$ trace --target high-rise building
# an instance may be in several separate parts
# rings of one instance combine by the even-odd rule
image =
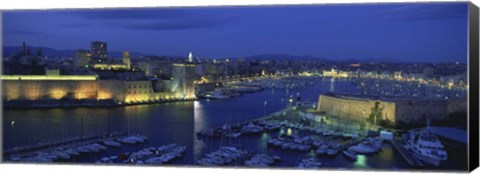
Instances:
[[[39,48],[37,48],[37,54],[31,54],[31,48],[26,45],[24,41],[23,43],[21,52],[15,56],[14,60],[18,63],[25,65],[39,65],[43,64],[42,53],[41,49]]]
[[[105,42],[98,41],[95,41],[91,42],[91,52],[92,56],[91,56],[93,63],[99,63],[106,62],[107,60],[108,55],[107,52],[107,43]]]
[[[75,67],[86,68],[88,68],[88,65],[91,60],[91,55],[90,51],[81,49],[77,50],[76,49],[74,56],[75,63]]]

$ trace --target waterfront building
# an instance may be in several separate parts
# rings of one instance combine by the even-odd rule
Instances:
[[[466,99],[439,100],[418,98],[398,97],[390,97],[386,98],[380,97],[375,97],[352,95],[330,94],[332,95],[320,95],[317,107],[317,111],[330,116],[343,117],[360,121],[364,121],[371,115],[373,108],[377,105],[381,110],[380,120],[388,120],[391,124],[404,123],[424,123],[427,119],[438,120],[447,119],[450,113],[466,111]]]
[[[183,63],[185,64],[178,63],[174,63],[173,66],[172,78],[171,91],[174,92],[176,97],[188,99],[189,98],[195,98],[195,89],[194,82],[196,78],[195,73],[195,65],[190,63]]]
[[[172,71],[173,67],[172,66],[172,62],[169,60],[163,59],[149,58],[145,58],[137,62],[138,69],[142,70],[145,74],[146,76],[153,77],[169,77],[172,75]]]
[[[101,63],[106,61],[108,57],[107,43],[105,42],[98,41],[95,41],[91,42],[91,48],[92,58],[92,62],[97,63]]]
[[[53,71],[45,75],[2,75],[1,79],[2,81],[2,87],[3,99],[8,101],[13,100],[30,100],[53,99],[57,100],[64,99],[97,99],[97,93],[98,77],[95,75],[59,75]]]
[[[171,79],[166,80],[152,79],[148,79],[143,76],[137,76],[138,71],[130,71],[115,73],[112,75],[105,74],[113,71],[100,71],[100,75],[61,75],[59,70],[47,70],[45,75],[1,75],[3,94],[3,100],[9,101],[22,100],[28,100],[32,101],[43,100],[60,100],[64,99],[73,100],[82,100],[86,99],[99,100],[111,100],[117,103],[140,103],[157,102],[175,100],[195,99],[195,86],[194,82],[195,78],[194,70],[195,66],[192,64],[174,64],[175,70]],[[114,75],[120,75],[121,78]]]

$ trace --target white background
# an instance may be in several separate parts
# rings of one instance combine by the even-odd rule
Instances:
[[[40,0],[0,0],[0,10],[11,9],[41,9],[64,8],[91,8],[114,7],[149,7],[182,6],[228,5],[248,5],[271,4],[310,4],[314,3],[318,4],[327,3],[350,3],[395,2],[420,2],[420,0],[200,0],[130,0]],[[291,174],[300,174],[327,173],[325,174],[345,173],[350,174],[363,173],[367,174],[372,173],[385,173],[389,171],[359,171],[355,172],[351,171],[319,170],[302,170],[280,169],[236,169],[204,168],[182,167],[141,167],[119,166],[114,166],[72,165],[47,165],[5,164],[0,164],[0,173],[32,173],[36,174],[45,173],[53,174],[62,173],[83,173],[94,174],[98,173],[103,174],[137,174],[160,173],[172,173],[181,174],[185,173],[194,174],[235,173],[233,174],[260,173]],[[472,2],[478,6],[480,5],[480,0],[472,0]],[[449,0],[435,0],[435,2],[447,1]],[[473,173],[480,173],[478,169]],[[432,172],[420,172],[424,174]],[[388,172],[391,173],[402,173],[400,172]]]

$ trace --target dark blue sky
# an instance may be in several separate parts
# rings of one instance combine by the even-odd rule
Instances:
[[[468,4],[464,2],[451,3],[379,4],[310,5],[288,6],[211,7],[167,8],[63,10],[7,11],[3,13],[3,46],[19,46],[24,41],[33,46],[44,46],[59,49],[68,49],[89,48],[90,41],[99,40],[108,42],[110,51],[128,50],[160,55],[187,55],[190,50],[198,57],[225,58],[247,56],[259,54],[276,54],[307,55],[339,60],[343,59],[386,58],[407,61],[451,62],[457,61],[466,62],[467,52],[467,24]]]

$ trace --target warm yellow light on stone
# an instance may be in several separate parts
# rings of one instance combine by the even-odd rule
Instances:
[[[66,75],[56,76],[36,75],[2,75],[1,78],[1,80],[97,80],[97,76],[95,75]]]
[[[98,99],[104,100],[105,99],[112,99],[112,93],[108,91],[99,91],[98,95]]]
[[[57,100],[61,99],[66,96],[67,92],[67,90],[59,88],[54,88],[56,89],[52,89],[48,92],[50,93],[50,97]]]
[[[86,94],[82,93],[75,93],[74,97],[75,99],[79,99],[79,100],[88,98],[88,96]]]
[[[31,100],[35,100],[39,98],[40,96],[40,89],[39,85],[31,84],[30,83],[28,89],[27,87],[24,94],[27,99]]]

